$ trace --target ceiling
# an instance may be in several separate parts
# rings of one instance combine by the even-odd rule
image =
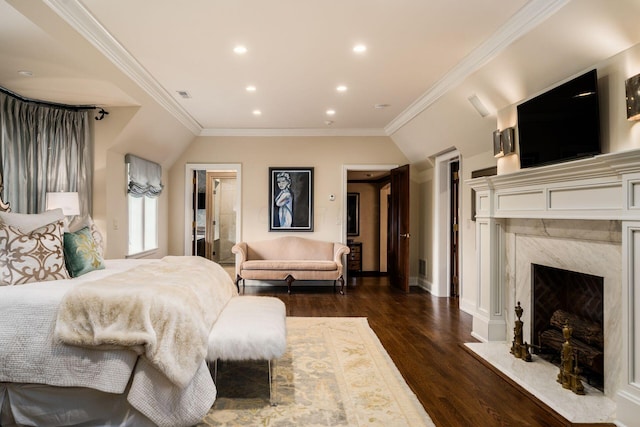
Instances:
[[[495,128],[497,111],[640,42],[639,0],[348,0],[282,0],[274,1],[254,0],[0,0],[0,85],[25,97],[65,103],[134,108],[153,99],[194,135],[306,135],[389,136],[413,163],[468,140],[478,145],[477,152],[490,146],[490,131]],[[476,112],[467,99],[475,93],[489,110],[489,123]],[[365,44],[366,51],[359,53],[352,51],[357,44]],[[240,56],[233,51],[239,44],[248,50]],[[425,148],[425,134],[433,137]],[[246,91],[248,85],[256,86],[253,92]]]
[[[525,4],[525,0],[485,0],[475,1],[429,0],[334,0],[316,1],[280,0],[276,3],[262,0],[193,0],[187,1],[109,0],[54,1],[47,2],[86,37],[100,44],[100,49],[124,64],[134,78],[150,82],[154,90],[178,104],[177,110],[188,115],[198,128],[213,131],[248,129],[348,129],[361,134],[384,134],[384,128],[462,60],[506,23]],[[23,95],[70,103],[93,103],[107,106],[135,104],[135,100],[97,76],[67,49],[39,27],[35,11],[17,1],[11,2],[19,11],[3,0],[0,4],[1,49],[0,84]],[[242,55],[234,54],[234,47],[244,45],[248,51]],[[357,53],[352,50],[358,43],[366,46],[366,52]],[[17,75],[18,70],[32,71],[32,77]],[[178,91],[186,91],[191,98],[183,99]],[[256,88],[255,93],[245,90],[250,84]],[[347,91],[339,92],[337,86],[345,86]]]

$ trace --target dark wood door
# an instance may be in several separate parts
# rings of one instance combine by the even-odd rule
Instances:
[[[450,164],[450,186],[451,190],[450,195],[451,199],[450,202],[451,220],[450,239],[451,243],[450,252],[450,297],[459,297],[459,162],[455,161]]]
[[[391,170],[391,199],[389,217],[389,252],[388,263],[391,285],[406,292],[409,292],[409,247],[410,235],[409,230],[410,226],[409,215],[409,189],[410,185],[409,176],[409,165],[405,165]]]

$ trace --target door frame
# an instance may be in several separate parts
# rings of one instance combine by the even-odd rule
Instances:
[[[236,173],[236,184],[237,188],[235,204],[236,208],[236,242],[242,241],[242,180],[242,165],[237,163],[231,164],[216,164],[186,163],[185,168],[184,208],[184,255],[191,255],[192,223],[191,215],[192,211],[193,189],[192,179],[194,171],[199,170],[234,172]]]
[[[343,164],[342,171],[342,210],[341,233],[339,241],[346,245],[347,241],[347,196],[348,174],[349,171],[389,171],[400,166],[397,164]],[[345,281],[348,279],[348,268],[344,268]]]
[[[434,185],[433,258],[433,284],[430,292],[435,296],[444,297],[449,297],[450,281],[450,268],[451,258],[450,253],[451,239],[449,231],[451,226],[451,216],[450,207],[451,187],[449,177],[451,162],[459,161],[459,170],[462,171],[462,160],[459,151],[455,149],[437,156],[435,160]],[[462,227],[459,226],[458,240],[462,242]],[[459,283],[459,291],[462,295],[462,281],[460,272]],[[459,251],[459,265],[462,265],[462,255]],[[447,259],[440,259],[444,253]],[[463,201],[459,198],[459,208]]]

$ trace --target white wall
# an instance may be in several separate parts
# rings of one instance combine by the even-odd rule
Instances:
[[[242,165],[241,209],[242,213],[241,238],[246,241],[265,240],[285,235],[296,235],[330,241],[344,241],[343,228],[344,209],[342,205],[344,199],[343,164],[407,164],[407,160],[389,138],[385,137],[197,137],[174,164],[169,175],[172,190],[169,196],[169,222],[171,226],[169,232],[169,254],[182,254],[184,245],[184,172],[186,163],[238,163]],[[314,231],[310,233],[301,232],[297,233],[269,232],[268,227],[269,198],[268,193],[268,170],[269,166],[286,167],[314,167]],[[331,194],[335,195],[335,201],[328,200]]]
[[[172,187],[168,174],[168,164],[173,155],[169,145],[173,140],[177,147],[194,138],[192,134],[172,116],[157,104],[150,102],[144,107],[129,107],[109,108],[109,114],[104,120],[94,122],[94,187],[93,216],[96,224],[106,239],[106,258],[124,258],[128,248],[128,227],[125,166],[124,159],[125,154],[131,153],[161,164],[163,168],[163,193],[159,198],[158,251],[149,257],[162,257],[168,253],[169,226],[168,217],[169,197]]]

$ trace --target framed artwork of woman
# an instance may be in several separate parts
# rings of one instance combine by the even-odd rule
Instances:
[[[269,231],[313,231],[313,167],[297,168],[291,167],[285,168],[269,167]]]

